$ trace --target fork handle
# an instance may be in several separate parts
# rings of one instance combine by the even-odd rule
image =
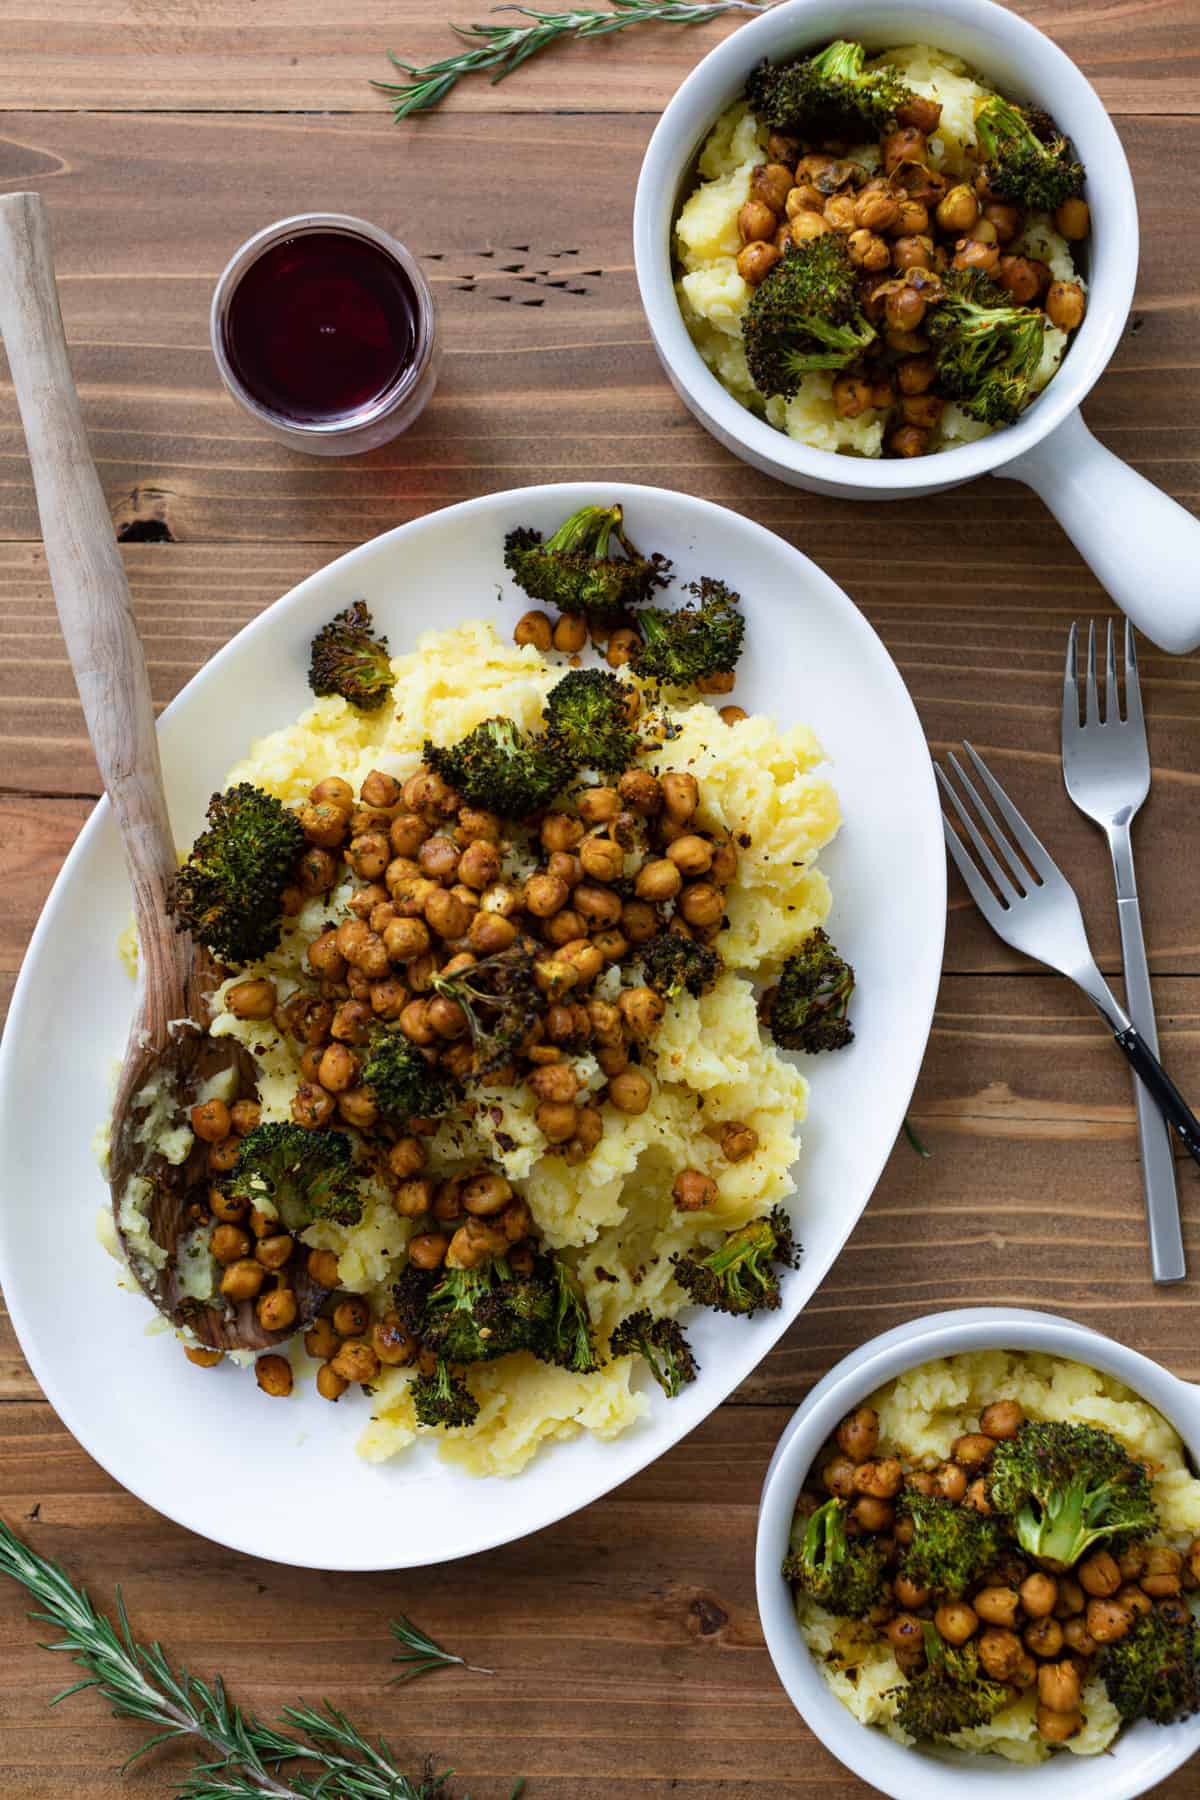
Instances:
[[[1200,1123],[1136,1026],[1131,1024],[1114,1032],[1115,1040],[1150,1093],[1164,1116],[1174,1128],[1191,1156],[1200,1164]]]
[[[1183,1280],[1187,1273],[1176,1184],[1174,1153],[1169,1125],[1144,1082],[1135,1075],[1134,1091],[1152,1273],[1154,1280],[1161,1283]],[[1133,881],[1132,858],[1129,854],[1126,887],[1117,900],[1127,1011],[1151,1053],[1159,1055],[1153,1000],[1138,901]],[[1117,845],[1113,845],[1119,892],[1123,884]]]

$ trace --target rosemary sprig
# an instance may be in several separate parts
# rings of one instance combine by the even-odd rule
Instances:
[[[512,25],[485,23],[450,27],[471,47],[424,66],[413,65],[389,50],[390,61],[412,79],[402,83],[372,82],[391,99],[395,120],[435,107],[463,76],[490,71],[493,85],[504,79],[523,63],[561,39],[583,39],[618,32],[636,24],[654,22],[703,23],[733,11],[756,13],[769,9],[776,0],[611,0],[612,11],[577,8],[561,12],[547,12],[525,5],[501,5],[493,10],[514,13],[533,23]]]
[[[465,1658],[444,1649],[424,1633],[404,1615],[388,1622],[391,1633],[404,1648],[391,1661],[403,1665],[400,1673],[393,1677],[388,1685],[407,1683],[438,1668],[457,1665],[470,1672],[491,1675],[496,1671],[467,1663]]]
[[[903,1130],[906,1138],[912,1150],[923,1159],[930,1159],[932,1152],[925,1145],[917,1134],[907,1115],[903,1122]]]
[[[197,1760],[177,1788],[178,1800],[353,1800],[451,1800],[447,1783],[451,1772],[435,1773],[429,1765],[415,1778],[402,1773],[386,1740],[370,1741],[328,1700],[317,1708],[304,1703],[283,1709],[284,1731],[239,1708],[229,1698],[219,1675],[207,1682],[169,1660],[159,1643],[141,1644],[134,1637],[118,1590],[116,1624],[97,1611],[86,1591],[75,1586],[61,1566],[31,1551],[0,1519],[0,1571],[25,1587],[39,1605],[32,1615],[63,1633],[60,1639],[43,1647],[69,1656],[86,1674],[55,1697],[50,1704],[92,1687],[111,1705],[114,1716],[136,1719],[155,1728],[128,1760],[126,1768],[155,1745],[178,1739],[193,1739]]]

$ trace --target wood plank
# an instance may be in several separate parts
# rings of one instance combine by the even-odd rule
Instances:
[[[73,357],[102,478],[117,522],[156,520],[177,540],[356,542],[406,518],[471,495],[543,479],[659,479],[748,511],[779,530],[871,549],[885,530],[895,572],[906,576],[917,556],[924,586],[934,570],[971,584],[1015,580],[1005,548],[1021,542],[1027,580],[1044,589],[1083,578],[1078,559],[1035,497],[1016,484],[991,482],[918,502],[856,508],[787,488],[749,470],[692,421],[665,381],[650,344],[630,265],[629,218],[640,155],[652,121],[644,116],[515,117],[506,124],[506,158],[493,156],[485,120],[434,118],[398,164],[382,152],[387,125],[372,119],[133,116],[116,133],[107,117],[13,113],[0,129],[0,184],[46,188]],[[446,359],[440,392],[418,426],[391,446],[343,462],[301,457],[266,439],[221,391],[207,342],[207,305],[219,270],[237,242],[266,219],[296,210],[313,193],[408,233],[437,289]],[[1178,229],[1177,197],[1195,159],[1196,127],[1186,119],[1128,120],[1122,128],[1139,186],[1145,241],[1136,316],[1087,411],[1103,440],[1191,505],[1200,497],[1200,415],[1194,347],[1200,240]],[[38,533],[25,453],[9,388],[0,387],[0,538],[34,540]],[[426,194],[465,193],[469,202],[431,220]],[[545,169],[554,169],[554,209],[548,212]]]
[[[385,57],[389,48],[417,65],[455,53],[448,21],[465,16],[451,0],[354,0],[333,12],[317,0],[257,0],[251,14],[236,0],[102,0],[95,6],[37,15],[23,0],[0,0],[0,109],[382,112],[387,102],[369,84],[395,78]],[[496,89],[479,77],[461,85],[445,106],[459,112],[659,110],[701,56],[742,22],[736,15],[701,27],[637,26],[622,36],[551,51]],[[1061,0],[1023,0],[1018,9],[1077,60],[1112,112],[1196,112],[1200,19],[1193,7],[1143,0],[1096,9]]]

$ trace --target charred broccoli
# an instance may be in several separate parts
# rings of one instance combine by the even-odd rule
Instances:
[[[834,138],[848,136],[855,141],[864,130],[873,135],[882,132],[913,95],[894,67],[885,64],[873,70],[865,70],[866,52],[861,44],[838,40],[812,56],[774,65],[764,62],[752,72],[747,85],[747,97],[757,118],[773,130],[802,137]]]
[[[913,1535],[902,1557],[902,1571],[915,1585],[927,1588],[939,1597],[961,1598],[974,1581],[994,1565],[1004,1546],[1007,1534],[999,1521],[937,1495],[928,1496],[907,1488],[899,1499],[898,1512],[912,1520]]]
[[[320,1218],[344,1225],[355,1225],[362,1217],[363,1205],[359,1184],[351,1169],[351,1141],[343,1132],[314,1132],[289,1121],[259,1125],[243,1139],[230,1179],[230,1194],[264,1211],[274,1210],[286,1231],[296,1234]]]
[[[1085,172],[1069,139],[1062,135],[1048,115],[1036,109],[1021,109],[999,95],[991,95],[978,109],[975,122],[977,139],[986,157],[986,180],[993,193],[1033,210],[1054,212],[1065,200],[1081,194]]]
[[[447,1428],[470,1426],[478,1416],[479,1406],[462,1378],[452,1376],[445,1360],[439,1360],[435,1374],[417,1376],[411,1388],[417,1422],[424,1426]]]
[[[459,792],[471,804],[516,820],[543,809],[574,778],[574,765],[550,739],[524,734],[512,719],[497,717],[484,720],[455,745],[439,748],[426,740],[423,761]]]
[[[782,1302],[778,1270],[797,1266],[800,1252],[793,1239],[790,1224],[782,1208],[776,1206],[768,1216],[759,1218],[728,1234],[721,1246],[705,1255],[690,1251],[675,1258],[675,1278],[694,1302],[736,1316],[750,1316],[761,1310],[776,1310]]]
[[[1127,1724],[1143,1716],[1162,1726],[1200,1711],[1200,1630],[1194,1618],[1174,1617],[1156,1609],[1142,1614],[1125,1636],[1102,1647],[1097,1668],[1115,1708]]]
[[[634,650],[633,665],[638,676],[671,687],[693,687],[717,675],[733,675],[742,647],[746,622],[738,604],[739,596],[720,581],[707,577],[688,585],[687,591],[695,595],[698,603],[673,610],[647,608],[637,617],[642,641]]]
[[[639,739],[629,723],[628,704],[632,690],[611,673],[597,669],[570,670],[550,692],[544,716],[548,742],[575,768],[586,767],[613,774],[623,771],[634,761]]]
[[[466,1016],[475,1053],[475,1076],[483,1076],[506,1064],[539,1016],[533,954],[519,940],[510,947],[451,974],[434,973],[431,981],[434,991],[459,1003]]]
[[[832,231],[792,247],[754,290],[743,317],[743,337],[748,367],[755,385],[764,396],[793,396],[805,374],[815,370],[840,370],[856,359],[876,340],[877,332],[860,308],[857,273],[843,237]]]
[[[490,1360],[517,1350],[526,1349],[541,1360],[585,1374],[597,1368],[586,1310],[565,1264],[557,1256],[539,1254],[528,1271],[516,1273],[505,1258],[490,1258],[471,1270],[446,1269],[434,1275],[409,1266],[393,1286],[393,1303],[403,1327],[437,1356],[458,1364]]]
[[[590,1315],[578,1285],[564,1262],[557,1258],[549,1258],[555,1294],[554,1316],[543,1346],[537,1353],[545,1360],[579,1374],[593,1373],[599,1365],[591,1335]]]
[[[643,557],[625,534],[621,505],[604,506],[587,505],[572,515],[544,542],[539,532],[529,528],[516,529],[506,536],[504,563],[518,584],[530,597],[572,614],[610,615],[645,601],[655,589],[668,584],[670,562],[658,555]]]
[[[1148,1474],[1109,1432],[1090,1425],[1026,1421],[1014,1437],[998,1444],[991,1463],[988,1494],[992,1509],[1006,1518],[1023,1551],[1052,1568],[1066,1571],[1098,1543],[1122,1546],[1147,1537],[1157,1524]]]
[[[435,1118],[452,1109],[458,1097],[457,1086],[446,1073],[425,1059],[421,1052],[403,1033],[376,1026],[372,1031],[361,1073],[363,1083],[370,1088],[379,1111],[384,1118],[395,1121],[406,1121],[413,1118]]]
[[[374,635],[372,615],[365,603],[359,599],[325,625],[311,641],[309,683],[313,693],[319,697],[339,695],[362,711],[378,710],[387,700],[395,683],[385,636]]]
[[[808,1517],[800,1534],[798,1522],[793,1534],[793,1547],[782,1564],[782,1573],[827,1611],[841,1617],[864,1618],[882,1598],[886,1582],[887,1551],[875,1536],[867,1535],[851,1540],[846,1533],[846,1503],[832,1497]]]
[[[933,343],[940,388],[972,416],[992,426],[1013,423],[1032,396],[1032,383],[1040,365],[1044,346],[1045,318],[1041,310],[1013,305],[1009,293],[979,270],[947,271],[943,279],[944,297],[928,311],[927,327]]]
[[[640,948],[645,983],[663,998],[670,998],[684,991],[696,997],[711,988],[722,970],[722,960],[715,950],[677,932],[668,930],[660,933]]]
[[[673,1319],[651,1315],[648,1309],[642,1309],[627,1316],[613,1331],[609,1348],[612,1356],[640,1355],[648,1366],[655,1380],[669,1398],[677,1397],[683,1387],[696,1379],[698,1367],[683,1330]]]
[[[844,1047],[853,1041],[853,1028],[845,1014],[855,986],[854,970],[842,959],[823,930],[818,927],[810,934],[799,951],[785,961],[778,984],[765,992],[760,1003],[760,1017],[781,1047],[813,1053]]]
[[[248,783],[242,783],[211,798],[207,811],[208,827],[196,840],[173,882],[166,902],[179,930],[186,930],[223,962],[237,965],[255,961],[279,943],[283,891],[290,883],[294,864],[306,845],[298,819],[277,799]]]
[[[939,1739],[986,1723],[1015,1698],[1007,1686],[981,1677],[975,1645],[968,1643],[960,1649],[950,1648],[930,1622],[922,1626],[927,1660],[926,1667],[900,1690],[895,1717],[900,1727],[917,1739]]]

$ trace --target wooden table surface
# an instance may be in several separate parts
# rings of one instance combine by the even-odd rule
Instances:
[[[816,558],[862,607],[902,669],[936,752],[966,734],[995,757],[1079,886],[1105,968],[1118,962],[1104,842],[1069,804],[1059,781],[1056,716],[1067,622],[1105,611],[1105,597],[1037,499],[999,480],[890,508],[830,502],[759,477],[704,434],[671,392],[650,346],[631,267],[630,216],[638,162],[659,110],[697,57],[730,27],[650,28],[550,55],[497,89],[470,83],[438,114],[396,127],[370,86],[390,46],[423,61],[445,52],[458,0],[92,0],[87,7],[0,0],[0,189],[40,188],[51,212],[64,314],[99,471],[122,539],[157,699],[164,703],[246,620],[346,546],[447,503],[522,483],[579,478],[668,481],[756,517]],[[118,1580],[137,1625],[260,1710],[326,1693],[387,1734],[413,1763],[426,1748],[487,1800],[524,1773],[537,1800],[809,1794],[844,1800],[869,1792],[812,1740],[775,1681],[755,1611],[751,1570],[757,1495],[770,1452],[792,1409],[832,1363],[868,1336],[940,1308],[997,1302],[1045,1307],[1102,1327],[1185,1376],[1200,1379],[1200,1207],[1194,1166],[1179,1168],[1193,1281],[1156,1291],[1147,1273],[1131,1090],[1124,1065],[1075,991],[1000,946],[954,882],[938,1015],[911,1113],[929,1160],[899,1139],[870,1207],[810,1307],[746,1385],[675,1451],[584,1514],[495,1554],[423,1573],[376,1577],[305,1574],[233,1555],[175,1528],[126,1494],[79,1449],[42,1398],[0,1311],[0,1514],[107,1599]],[[390,447],[342,463],[293,456],[259,434],[221,391],[207,344],[207,304],[218,271],[238,241],[271,218],[321,207],[361,214],[397,231],[420,255],[441,307],[446,358],[437,399],[416,428]],[[1085,412],[1102,441],[1187,505],[1200,502],[1199,241],[1191,195],[1200,148],[1200,0],[1026,0],[1018,7],[1078,60],[1112,113],[1134,169],[1144,233],[1131,325]],[[13,879],[0,912],[0,976],[6,1000],[44,896],[99,790],[49,592],[19,421],[0,360],[0,830]],[[1187,1091],[1200,1093],[1200,663],[1145,651],[1142,664],[1155,776],[1136,840],[1164,1056]],[[91,1695],[48,1711],[63,1670],[39,1649],[19,1591],[0,1585],[0,1796],[90,1800],[173,1794],[171,1753],[119,1778],[138,1728],[114,1722]],[[400,1611],[500,1673],[494,1679],[450,1673],[389,1690],[386,1620]],[[1194,1769],[1162,1785],[1168,1800],[1196,1793]]]

